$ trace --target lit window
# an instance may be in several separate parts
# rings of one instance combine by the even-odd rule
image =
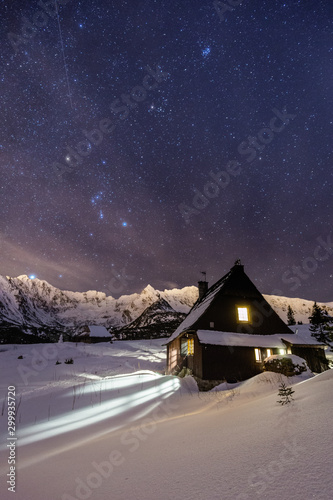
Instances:
[[[238,314],[238,320],[242,322],[248,322],[249,320],[248,308],[246,307],[239,307],[237,308]]]
[[[280,356],[281,355],[282,355],[286,354],[286,350],[284,349],[279,349]]]
[[[192,338],[190,339],[188,339],[188,355],[193,355],[194,353],[194,339]]]
[[[272,350],[271,349],[267,349],[267,357],[273,356],[272,355]]]
[[[256,348],[254,349],[255,353],[255,358],[256,362],[261,362],[261,350],[258,348]]]

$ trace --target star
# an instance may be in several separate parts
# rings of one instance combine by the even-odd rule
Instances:
[[[309,264],[321,236],[328,246],[333,219],[331,194],[332,122],[331,76],[328,56],[332,55],[331,20],[321,0],[310,10],[300,2],[252,0],[249,9],[243,2],[194,2],[189,13],[186,2],[169,2],[168,9],[161,2],[128,0],[126,8],[116,9],[101,0],[90,2],[61,2],[58,19],[53,19],[54,2],[42,2],[35,13],[25,1],[16,12],[9,0],[3,0],[2,21],[7,28],[0,33],[2,43],[0,164],[2,180],[0,187],[0,224],[1,272],[11,277],[29,273],[67,290],[84,291],[94,283],[102,290],[111,261],[121,270],[130,256],[133,267],[140,270],[123,293],[137,292],[141,284],[178,281],[180,287],[196,283],[196,268],[210,268],[211,283],[230,268],[241,248],[246,268],[267,293],[274,287],[291,296],[296,293],[303,298],[332,301],[330,260],[321,262],[296,291],[291,289],[296,283],[284,278],[300,259]],[[277,31],[281,43],[275,44]]]
[[[203,49],[202,50],[202,56],[205,58],[210,54],[211,50],[209,46]]]

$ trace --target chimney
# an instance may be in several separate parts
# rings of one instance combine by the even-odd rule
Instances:
[[[206,281],[200,281],[198,283],[199,295],[199,299],[200,301],[206,292],[207,292],[208,288],[208,282]]]

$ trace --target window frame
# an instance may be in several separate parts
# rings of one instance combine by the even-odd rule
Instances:
[[[259,348],[254,348],[254,352],[255,358],[256,363],[262,363],[262,356],[261,349]],[[257,355],[258,353],[258,357]]]
[[[251,323],[251,318],[250,309],[249,305],[236,305],[236,308],[237,322],[241,324],[247,324]],[[240,315],[239,310],[241,309],[245,309],[247,313],[247,320],[244,320],[240,319]]]

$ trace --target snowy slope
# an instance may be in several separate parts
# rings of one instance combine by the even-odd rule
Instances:
[[[0,381],[2,394],[6,393],[9,383],[17,386],[18,420],[17,445],[18,455],[17,486],[15,496],[16,500],[74,500],[84,499],[103,500],[110,498],[117,500],[194,500],[253,500],[258,498],[308,500],[331,500],[333,491],[331,432],[331,398],[333,383],[333,370],[306,379],[306,375],[287,381],[294,389],[294,404],[283,407],[276,402],[280,376],[273,373],[264,373],[238,385],[224,385],[208,393],[198,393],[192,377],[181,380],[174,377],[159,375],[155,370],[165,366],[165,351],[161,340],[156,340],[84,346],[65,345],[6,346],[7,351],[0,352]],[[6,418],[1,415],[1,499],[6,500],[14,497],[6,489]],[[36,372],[25,385],[18,370],[22,363]],[[38,353],[44,361],[51,348],[58,350],[46,364],[33,365]],[[65,357],[73,357],[74,365],[64,365]],[[56,357],[63,363],[55,366]],[[24,355],[23,360],[17,360],[19,354]]]
[[[287,319],[287,315],[288,305],[294,310],[296,322],[300,321],[304,323],[309,323],[309,317],[311,313],[314,302],[309,300],[298,298],[291,298],[279,296],[271,295],[263,295],[272,307],[286,323]],[[324,303],[318,302],[318,306],[319,305],[326,308],[328,312],[332,314],[333,310],[333,302]]]

